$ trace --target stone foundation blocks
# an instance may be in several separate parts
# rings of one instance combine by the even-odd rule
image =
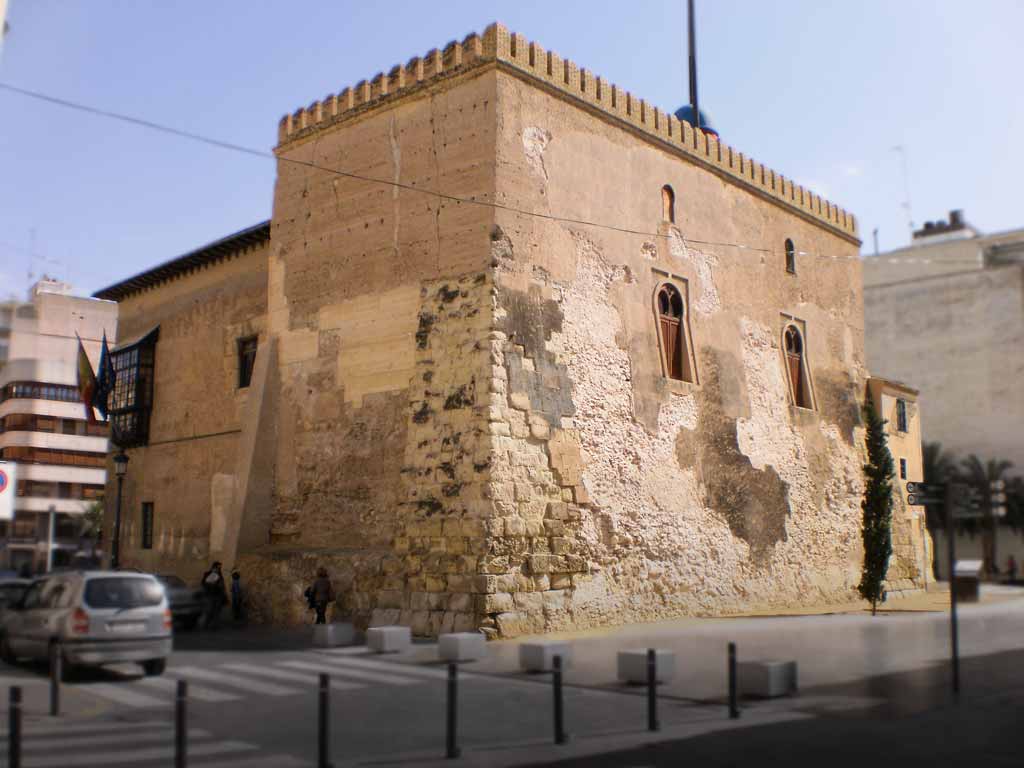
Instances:
[[[634,684],[647,684],[647,661],[648,649],[644,649],[634,649],[618,652],[617,663],[618,679],[622,682]],[[675,674],[675,652],[667,649],[655,649],[657,680],[658,684],[671,681]]]
[[[473,661],[483,658],[486,653],[486,638],[482,633],[474,632],[442,634],[439,639],[439,654],[442,661],[460,662]]]
[[[312,643],[315,647],[333,647],[351,645],[355,643],[355,627],[350,623],[332,623],[314,626]]]
[[[563,670],[569,666],[571,655],[569,643],[557,641],[533,641],[520,644],[519,655],[520,668],[526,672],[547,672],[553,670],[553,659],[556,655],[561,657]]]
[[[797,693],[797,663],[793,660],[767,660],[765,661],[749,661],[739,663],[737,669],[737,679],[740,695],[767,698],[778,697]]]

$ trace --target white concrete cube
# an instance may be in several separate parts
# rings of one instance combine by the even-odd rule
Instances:
[[[740,695],[768,698],[788,695],[797,692],[797,662],[792,660],[743,661],[737,665],[737,684]]]
[[[382,626],[369,628],[366,633],[367,647],[372,651],[378,653],[401,653],[409,650],[411,646],[411,629],[406,626]]]
[[[441,659],[445,661],[461,662],[477,660],[483,658],[486,652],[486,639],[483,634],[475,632],[466,632],[462,633],[451,633],[441,635],[439,639],[439,654]]]
[[[313,638],[313,645],[319,647],[333,647],[351,645],[355,642],[355,627],[350,623],[342,623],[338,622],[320,625],[314,625]]]
[[[569,644],[565,642],[545,640],[525,642],[520,645],[519,654],[520,667],[525,672],[547,672],[553,670],[553,659],[556,655],[561,657],[562,668],[566,669],[569,665],[571,657]]]
[[[638,684],[647,684],[647,663],[648,649],[634,649],[617,652],[618,679],[623,682]],[[656,672],[657,682],[662,683],[668,682],[675,676],[675,652],[668,649],[655,649]]]

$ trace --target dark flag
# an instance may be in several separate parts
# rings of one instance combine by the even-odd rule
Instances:
[[[93,404],[104,419],[108,419],[108,408],[109,398],[114,388],[114,372],[108,343],[104,330],[100,359],[98,364],[96,386],[93,396]]]
[[[77,372],[77,385],[85,410],[88,423],[92,424],[96,423],[93,404],[97,381],[81,340],[76,334],[78,341]]]

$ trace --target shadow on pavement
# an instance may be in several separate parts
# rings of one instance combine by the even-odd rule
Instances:
[[[845,685],[825,686],[804,690],[793,699],[745,704],[749,712],[762,707],[786,708],[817,715],[812,719],[749,727],[584,758],[545,763],[560,768],[698,765],[704,767],[764,765],[851,767],[862,768],[866,765],[935,768],[949,766],[1018,766],[1022,764],[1020,728],[1024,694],[1024,650],[961,659],[961,694],[958,702],[952,699],[949,664],[937,664],[925,669],[870,678]],[[854,707],[836,709],[819,703],[848,700]]]

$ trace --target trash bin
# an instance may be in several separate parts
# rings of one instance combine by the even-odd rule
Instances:
[[[952,587],[956,592],[957,601],[967,603],[979,601],[979,586],[983,560],[958,560],[955,565],[954,572],[954,579]]]

